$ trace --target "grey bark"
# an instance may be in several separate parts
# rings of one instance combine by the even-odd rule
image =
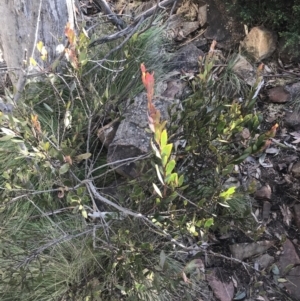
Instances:
[[[74,7],[74,0],[2,0],[0,3],[0,14],[2,22],[0,28],[0,44],[8,69],[15,68],[14,72],[10,72],[10,76],[13,84],[16,85],[22,81],[22,77],[28,75],[29,70],[28,68],[31,55],[40,66],[42,71],[51,65],[51,63],[57,57],[56,50],[57,45],[64,44],[66,40],[64,32],[65,25],[68,21],[74,25],[74,15],[73,11]],[[39,52],[36,48],[36,42],[42,41],[46,48],[48,53],[48,57],[46,61],[41,61]]]

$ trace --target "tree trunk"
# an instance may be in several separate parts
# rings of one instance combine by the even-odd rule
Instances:
[[[20,80],[24,73],[27,74],[33,71],[30,65],[30,56],[38,63],[38,71],[41,71],[49,66],[57,56],[56,51],[57,44],[65,44],[66,40],[64,30],[66,23],[70,21],[71,27],[74,23],[74,0],[0,0],[0,14],[2,22],[0,28],[0,44],[9,72],[14,67],[14,71],[9,73],[13,84],[16,85]],[[40,54],[35,45],[41,41],[45,46],[48,54],[45,61],[41,60]]]

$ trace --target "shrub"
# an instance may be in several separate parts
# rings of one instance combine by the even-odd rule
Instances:
[[[278,32],[279,36],[284,37],[286,42],[286,47],[290,47],[297,52],[300,40],[300,23],[299,19],[300,5],[300,1],[298,0],[287,1],[281,0],[257,0],[255,1],[247,0],[226,1],[228,9],[241,18],[240,19],[249,26],[264,25],[268,28]]]

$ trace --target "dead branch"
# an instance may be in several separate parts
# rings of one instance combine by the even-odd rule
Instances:
[[[130,33],[136,26],[141,20],[145,20],[156,12],[156,10],[163,9],[165,9],[165,7],[170,5],[174,3],[176,0],[164,0],[136,17],[131,24],[121,31],[118,32],[111,35],[105,36],[94,41],[89,45],[89,47],[93,47],[97,45],[113,41],[122,37]]]

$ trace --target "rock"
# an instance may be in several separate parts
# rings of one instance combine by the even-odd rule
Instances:
[[[198,48],[202,49],[206,47],[207,47],[208,44],[207,39],[200,37],[194,40],[193,41],[192,43]]]
[[[294,112],[287,112],[284,119],[286,126],[291,128],[297,131],[300,130],[300,113],[296,111],[292,111]]]
[[[223,280],[226,273],[221,269],[223,268],[216,268],[211,270],[207,273],[206,278],[216,298],[221,301],[230,301],[233,299],[234,293],[234,287],[233,283],[231,279],[227,279]],[[219,277],[216,275],[220,275]]]
[[[297,163],[293,164],[292,169],[291,171],[294,177],[299,178],[300,178],[300,162],[295,162]]]
[[[274,103],[285,103],[290,100],[290,93],[287,92],[283,86],[277,86],[279,87],[275,87],[268,90],[267,92],[269,100]]]
[[[178,70],[183,69],[187,71],[198,71],[199,69],[199,56],[204,57],[204,52],[191,43],[189,43],[183,47],[175,54],[173,58],[169,64],[171,69],[173,70],[174,69]]]
[[[229,38],[230,36],[230,32],[225,28],[226,21],[219,9],[214,0],[208,0],[207,19],[208,27],[204,34],[205,38],[213,40],[215,40],[218,42],[222,41]]]
[[[100,140],[105,147],[108,148],[115,136],[117,130],[120,123],[118,119],[111,121],[110,123],[101,128],[97,131],[97,135]]]
[[[259,257],[257,262],[258,262],[261,268],[264,269],[268,268],[274,261],[274,257],[273,257],[268,254],[263,254],[263,255]]]
[[[125,118],[121,121],[115,136],[108,148],[107,160],[111,163],[116,163],[111,166],[120,174],[125,177],[134,178],[138,176],[140,171],[136,170],[136,164],[132,160],[124,163],[124,159],[133,158],[146,154],[150,151],[150,139],[151,135],[148,131],[147,102],[147,97],[146,93],[142,93],[135,97],[133,103],[128,105],[126,111],[123,116]],[[156,108],[160,111],[162,120],[169,120],[168,110],[176,101],[160,97],[158,98],[155,98],[153,102]]]
[[[298,229],[298,232],[300,232],[300,204],[295,204],[294,207],[295,219],[295,223]]]
[[[297,300],[299,300],[300,292],[300,260],[293,244],[288,238],[283,245],[283,251],[279,259],[279,267],[281,276],[289,280],[283,284],[287,290],[290,295]],[[293,264],[295,267],[291,268]]]
[[[249,243],[244,243],[231,245],[230,248],[233,257],[242,260],[249,257],[260,254],[264,252],[275,244],[274,243],[273,241],[259,241],[261,242]]]
[[[276,38],[273,32],[268,30],[263,27],[254,27],[240,44],[240,50],[242,53],[246,53],[257,62],[258,62],[271,56],[274,51],[275,51],[276,47]]]
[[[199,28],[199,21],[192,21],[188,22],[179,14],[175,14],[177,15],[172,15],[170,18],[168,29],[168,35],[172,37],[175,41],[180,41],[184,40],[187,36]]]
[[[198,20],[201,27],[203,27],[207,22],[207,4],[203,2],[204,3],[199,3],[198,12]]]
[[[247,61],[245,57],[241,55],[237,55],[236,59],[235,57],[234,65],[232,69],[232,71],[242,78],[246,83],[252,87],[253,87],[256,81],[256,72],[251,64]]]
[[[290,85],[286,85],[285,87],[285,90],[291,95],[291,99],[293,100],[297,98],[299,98],[300,92],[300,82],[297,82]]]
[[[271,195],[272,191],[271,192],[271,188],[268,184],[263,186],[255,192],[254,197],[257,200],[269,200],[271,199]]]

